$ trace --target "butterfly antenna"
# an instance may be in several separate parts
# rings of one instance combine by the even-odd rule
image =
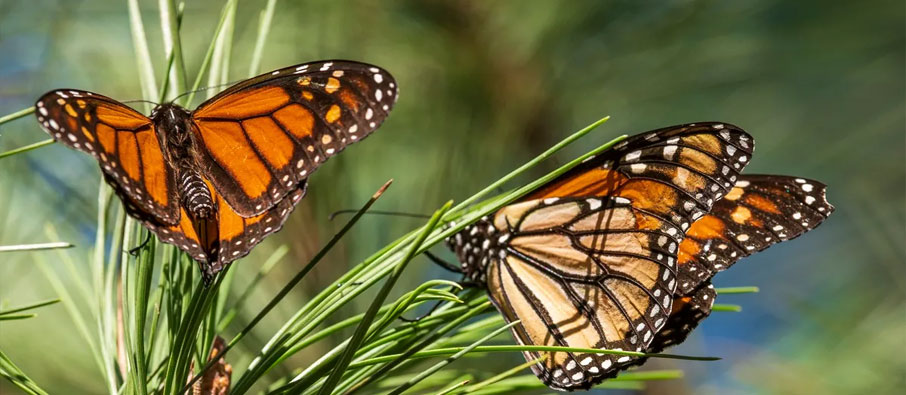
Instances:
[[[408,323],[413,323],[418,322],[427,317],[431,315],[445,300],[438,300],[432,307],[429,311],[425,313],[414,318],[407,318],[402,316],[398,317],[399,320]]]
[[[245,80],[235,80],[237,81],[225,82],[227,83],[218,84],[197,89],[184,92],[171,100],[175,102],[180,98],[190,94],[195,93],[206,91],[212,89],[225,87],[234,85]]]
[[[123,101],[122,103],[126,104],[135,103],[145,103],[150,104],[154,106],[158,106],[160,104],[152,101],[139,99],[136,99],[134,100]]]
[[[429,218],[432,216],[423,214],[413,213],[392,211],[371,210],[364,214],[379,215],[398,216],[416,218]],[[358,210],[345,209],[343,210],[339,210],[332,213],[328,216],[328,220],[332,221],[337,215],[344,214],[349,214],[358,212]]]
[[[175,97],[170,101],[175,102],[179,99],[190,94],[201,92],[212,89],[219,88],[225,86],[232,85],[232,83],[226,83],[224,84],[220,84],[201,88],[193,90],[187,91]]]
[[[455,265],[443,259],[438,257],[429,251],[426,251],[422,253],[431,261],[439,266],[444,269],[452,272],[461,274],[463,273],[461,268],[459,265]]]

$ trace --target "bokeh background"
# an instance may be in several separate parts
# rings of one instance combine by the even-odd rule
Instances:
[[[899,1],[560,1],[304,1],[279,1],[262,62],[262,71],[324,58],[349,58],[378,64],[394,73],[402,92],[396,108],[379,132],[332,160],[312,177],[310,190],[285,227],[234,268],[251,276],[273,248],[285,243],[291,250],[252,297],[245,321],[341,226],[326,219],[333,210],[356,207],[389,177],[397,180],[378,205],[380,209],[428,213],[448,199],[463,199],[582,126],[609,114],[612,120],[531,172],[535,177],[622,133],[635,133],[675,123],[717,120],[738,124],[756,137],[757,147],[749,172],[799,175],[824,181],[837,212],[816,231],[753,256],[716,278],[716,286],[759,286],[762,293],[721,297],[719,302],[743,305],[742,313],[714,313],[676,353],[723,356],[721,362],[651,361],[645,368],[681,368],[685,379],[649,385],[650,393],[891,393],[906,386],[906,149],[904,82],[904,4]],[[142,98],[125,1],[0,0],[0,116],[28,107],[45,91],[65,87],[91,90],[122,100]],[[94,237],[99,172],[90,157],[56,145],[0,160],[0,245],[64,240],[78,245],[68,256],[87,262]],[[34,380],[54,393],[103,393],[101,376],[62,305],[41,309],[38,318],[0,323],[0,347]],[[236,365],[319,287],[420,222],[402,217],[366,217],[328,258],[257,330]],[[57,252],[0,254],[0,302],[11,307],[56,296],[34,261],[39,258],[68,278]],[[187,72],[193,78],[219,18],[221,1],[187,1],[182,29]],[[263,0],[239,2],[230,74],[235,81],[246,77]],[[47,138],[31,117],[0,126],[0,152]],[[144,20],[158,77],[165,73],[156,2],[142,1]],[[408,268],[400,287],[452,276],[421,258]],[[521,362],[521,355],[459,361],[496,373]],[[317,354],[299,354],[286,368],[303,366]],[[17,391],[0,381],[0,392]],[[452,259],[439,245],[434,251]]]

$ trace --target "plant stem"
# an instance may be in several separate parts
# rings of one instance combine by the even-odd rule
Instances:
[[[0,117],[0,125],[26,116],[35,112],[35,108],[33,105],[32,107],[26,108],[12,113],[4,116]]]
[[[52,144],[55,142],[53,139],[49,139],[31,144],[8,151],[0,153],[0,159],[10,156],[26,152]]]
[[[64,242],[50,242],[46,243],[28,244],[20,245],[0,246],[0,252],[27,251],[47,250],[56,249],[61,249],[70,248],[74,246],[70,243]]]

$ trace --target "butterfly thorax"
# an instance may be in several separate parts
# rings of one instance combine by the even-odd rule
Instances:
[[[461,231],[446,240],[449,247],[453,250],[461,264],[462,272],[469,280],[480,283],[485,283],[488,266],[502,251],[499,245],[509,239],[509,233],[495,228],[489,217],[485,217],[475,223],[466,227]]]
[[[184,167],[190,167],[194,165],[192,150],[191,112],[180,106],[172,103],[165,103],[158,106],[152,111],[151,118],[158,133],[162,136],[165,153],[169,160],[179,170]]]
[[[212,218],[214,213],[214,204],[212,194],[207,184],[201,176],[202,172],[198,168],[194,146],[192,129],[191,113],[181,106],[170,103],[164,103],[155,108],[151,116],[156,128],[164,140],[165,154],[177,175],[178,191],[181,203],[188,213],[195,219]]]

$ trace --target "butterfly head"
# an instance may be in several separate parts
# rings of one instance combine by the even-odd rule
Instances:
[[[183,107],[173,103],[163,103],[154,108],[151,114],[151,118],[157,128],[168,136],[173,135],[180,138],[188,138],[190,133],[188,127],[191,117],[190,111]]]

